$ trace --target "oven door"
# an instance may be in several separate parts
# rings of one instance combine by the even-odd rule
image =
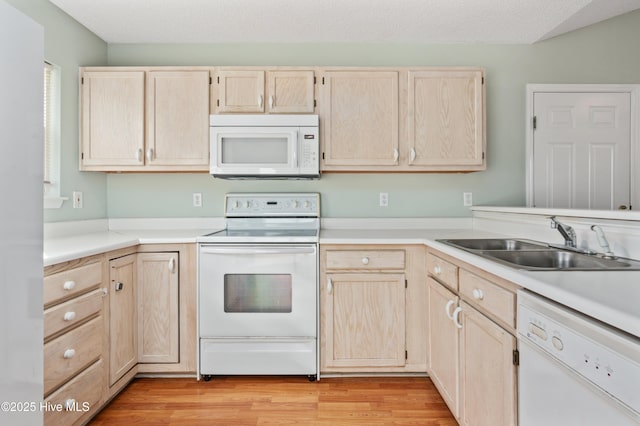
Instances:
[[[316,337],[317,277],[317,245],[313,244],[206,244],[202,243],[199,252],[199,333],[201,338],[242,337]]]
[[[269,175],[278,176],[295,175],[299,173],[298,157],[298,135],[299,129],[295,127],[211,127],[210,139],[211,143],[210,156],[211,173],[215,176],[240,176]]]

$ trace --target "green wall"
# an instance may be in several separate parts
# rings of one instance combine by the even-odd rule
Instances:
[[[68,202],[58,211],[45,211],[45,221],[53,221],[113,217],[170,217],[221,216],[223,196],[228,191],[316,191],[322,194],[322,214],[326,217],[371,217],[470,216],[469,209],[462,206],[462,192],[473,192],[474,204],[519,206],[525,204],[525,87],[527,83],[640,83],[640,56],[637,52],[640,35],[640,10],[583,29],[532,45],[474,45],[350,44],[201,44],[183,45],[115,44],[107,45],[45,0],[8,0],[46,27],[46,57],[63,67],[63,196],[69,196],[74,189],[84,191],[84,209],[71,209]],[[78,140],[77,131],[77,65],[250,65],[393,66],[484,66],[487,72],[487,171],[467,174],[324,174],[319,181],[228,181],[214,179],[206,174],[109,174],[77,171]],[[378,192],[389,192],[389,208],[378,208]],[[194,191],[203,193],[203,208],[193,208],[191,196]]]
[[[73,191],[83,191],[85,209],[73,209],[70,201],[66,201],[60,209],[44,209],[44,222],[85,219],[104,218],[107,214],[107,177],[103,174],[82,173],[78,171],[78,67],[86,65],[105,65],[107,61],[107,44],[98,37],[47,0],[5,0],[14,7],[27,15],[45,28],[45,59],[61,68],[61,136],[60,168],[61,196],[70,198]]]
[[[640,83],[640,57],[637,53],[637,44],[640,39],[640,10],[558,37],[532,45],[481,45],[331,44],[144,45],[128,44],[108,45],[108,65],[252,65],[419,66],[484,66],[487,71],[487,171],[467,174],[324,174],[319,181],[225,181],[198,174],[154,175],[108,174],[108,213],[110,217],[165,217],[220,216],[223,212],[223,194],[229,191],[317,191],[322,194],[322,214],[326,217],[405,217],[470,216],[470,211],[462,205],[462,192],[472,192],[474,204],[522,206],[525,202],[525,89],[526,83]],[[203,192],[203,208],[192,208],[192,192]],[[389,208],[378,208],[378,192],[389,192]]]

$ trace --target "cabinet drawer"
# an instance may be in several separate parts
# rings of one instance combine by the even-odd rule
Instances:
[[[516,296],[514,293],[500,287],[483,278],[461,269],[460,274],[460,295],[465,299],[486,313],[493,316],[511,327],[515,327],[515,310]]]
[[[104,364],[102,360],[99,360],[89,367],[68,383],[57,391],[45,399],[46,406],[50,408],[44,412],[44,425],[72,425],[90,409],[93,413],[97,409],[101,402],[102,397]]]
[[[427,257],[427,267],[428,273],[439,281],[455,291],[458,291],[458,267],[455,265],[428,252]]]
[[[49,342],[44,345],[44,394],[47,394],[99,358],[102,352],[102,336],[104,331],[102,315]]]
[[[101,310],[103,297],[102,290],[96,290],[92,292],[73,299],[45,310],[44,315],[44,335],[45,339],[52,335],[81,322],[97,313]]]
[[[337,270],[352,269],[377,270],[382,269],[405,270],[405,250],[331,250],[326,252],[326,268],[329,270]]]
[[[44,305],[46,306],[59,300],[63,300],[81,294],[94,287],[98,287],[102,282],[102,264],[98,262],[51,275],[44,278]]]

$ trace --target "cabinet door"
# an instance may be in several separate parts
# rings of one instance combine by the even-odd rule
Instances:
[[[147,144],[145,153],[146,163],[149,167],[160,166],[202,166],[198,169],[207,170],[209,162],[209,71],[149,71],[147,81],[147,103],[148,107],[147,128]]]
[[[325,312],[324,322],[326,342],[323,363],[325,367],[364,367],[405,366],[405,274],[362,273],[364,274],[328,274],[324,294]]]
[[[324,73],[321,106],[323,120],[323,170],[361,170],[371,166],[393,166],[398,164],[398,143],[399,139],[398,118],[398,72],[376,71],[355,71],[351,72],[329,71]]]
[[[138,269],[137,273],[138,285],[138,363],[177,363],[179,359],[179,304],[178,253],[173,251],[168,253],[138,253]]]
[[[453,293],[431,278],[428,278],[428,304],[429,308],[428,323],[428,338],[429,364],[428,373],[455,417],[459,419],[459,334],[458,329],[454,323],[449,317],[458,305],[458,297]]]
[[[461,424],[472,426],[506,426],[516,424],[516,368],[513,362],[513,352],[516,348],[516,339],[510,334],[463,301],[462,307],[461,352],[462,356],[461,361],[462,392],[461,397]]]
[[[264,71],[234,70],[220,70],[217,75],[218,93],[218,101],[217,112],[222,113],[247,113],[264,112],[264,105],[265,101],[264,96],[265,91],[264,82]]]
[[[92,170],[92,166],[143,166],[145,131],[144,127],[145,111],[144,86],[145,76],[144,71],[117,71],[99,72],[87,71],[82,74],[81,85],[81,145],[80,166],[81,170]]]
[[[440,71],[419,71],[409,72],[408,93],[408,131],[410,147],[409,166],[429,166],[434,169],[453,170],[481,170],[485,168],[484,155],[484,139],[483,77],[481,70],[444,70]]]
[[[314,75],[313,71],[272,71],[267,73],[267,82],[268,94],[267,98],[268,106],[268,112],[273,113],[312,113],[314,110]]]
[[[110,385],[112,385],[127,372],[136,365],[138,352],[137,347],[137,318],[136,301],[137,297],[136,286],[136,254],[130,254],[110,261],[110,286],[109,290],[110,324]]]

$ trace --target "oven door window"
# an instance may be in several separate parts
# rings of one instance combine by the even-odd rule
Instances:
[[[224,312],[229,313],[292,313],[292,276],[288,274],[224,274]]]

